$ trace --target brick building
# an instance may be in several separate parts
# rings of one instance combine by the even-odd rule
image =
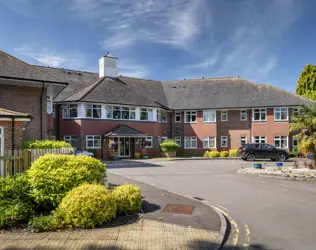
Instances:
[[[311,103],[309,100],[278,88],[265,84],[256,84],[238,77],[209,78],[168,81],[164,82],[117,76],[116,58],[108,54],[99,59],[99,73],[87,72],[39,66],[31,66],[41,72],[68,85],[58,92],[48,91],[48,103],[54,102],[52,115],[48,115],[46,123],[46,129],[48,137],[67,141],[79,150],[93,149],[97,151],[98,157],[107,158],[113,149],[119,157],[132,157],[143,148],[149,156],[155,157],[160,155],[159,143],[168,138],[174,138],[180,146],[177,153],[191,155],[201,155],[209,148],[221,150],[226,150],[239,147],[242,143],[253,142],[265,142],[280,147],[289,149],[295,146],[297,140],[288,132],[292,116],[298,114],[300,106]]]

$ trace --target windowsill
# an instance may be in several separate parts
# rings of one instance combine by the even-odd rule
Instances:
[[[87,117],[83,118],[78,117],[76,118],[63,118],[63,120],[88,120],[105,121],[115,121],[132,122],[138,122],[155,123],[160,123],[159,121],[155,121],[141,120],[137,120],[121,119],[114,119],[98,118],[85,118]]]
[[[208,124],[216,124],[216,121],[203,121],[203,123]]]
[[[257,123],[266,123],[267,121],[268,120],[263,120],[259,121],[255,120],[252,120],[252,122]]]
[[[184,124],[197,124],[197,122],[184,122]]]
[[[175,121],[175,123],[181,123],[181,121]]]
[[[239,120],[242,122],[247,122],[249,120]]]
[[[289,122],[288,118],[287,120],[274,120],[274,122]]]

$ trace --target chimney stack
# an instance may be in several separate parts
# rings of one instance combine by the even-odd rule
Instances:
[[[106,55],[102,56],[99,60],[99,77],[105,77],[103,76],[113,77],[117,77],[117,60],[119,59],[113,56],[108,52]]]

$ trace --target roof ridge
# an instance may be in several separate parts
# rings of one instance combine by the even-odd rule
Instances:
[[[133,79],[142,80],[151,81],[158,82],[162,82],[162,81],[150,79],[146,79],[142,78],[132,77],[119,75],[118,77],[117,75],[117,78],[121,77],[122,78],[126,78]]]
[[[1,52],[10,57],[19,63],[26,64],[26,65],[31,67],[31,68],[44,74],[45,75],[47,75],[53,78],[54,79],[55,79],[62,83],[63,82],[62,80],[57,78],[54,76],[50,75],[50,74],[43,71],[39,69],[38,69],[34,66],[24,61],[19,59],[16,57],[1,50],[0,50]]]
[[[95,74],[99,74],[96,72],[87,71],[81,70],[69,69],[65,68],[61,68],[48,66],[38,65],[32,65],[32,66],[51,69],[56,69],[68,71],[80,72],[84,73]]]
[[[240,76],[230,76],[232,77],[226,76],[228,77],[215,77],[199,78],[192,78],[186,79],[172,80],[160,81],[163,83],[175,82],[182,81],[199,80],[209,80],[224,79],[244,79],[239,77]]]

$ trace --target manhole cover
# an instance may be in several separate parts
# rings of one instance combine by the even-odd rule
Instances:
[[[167,204],[162,211],[164,212],[175,213],[182,214],[186,214],[191,215],[193,211],[194,207],[192,206],[176,204]]]

